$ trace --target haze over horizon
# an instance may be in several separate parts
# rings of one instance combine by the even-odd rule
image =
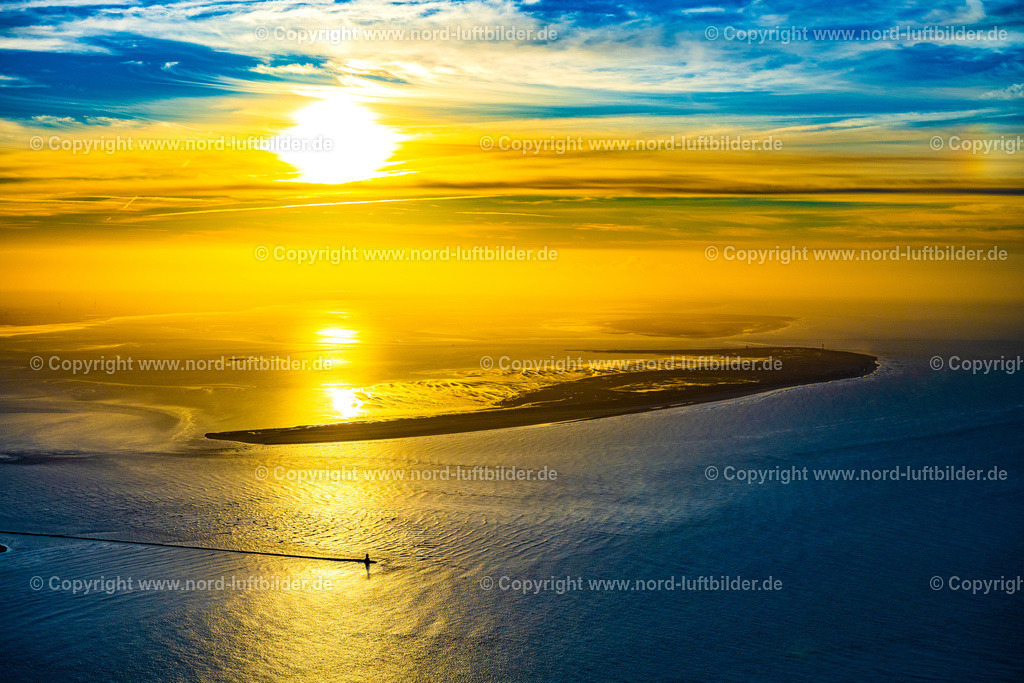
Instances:
[[[605,306],[685,313],[710,306],[717,312],[786,314],[838,301],[862,312],[904,306],[982,308],[981,322],[1016,299],[1022,181],[1018,136],[1024,74],[1020,8],[1012,2],[909,3],[847,11],[839,21],[828,3],[738,2],[710,5],[664,3],[430,2],[70,3],[11,2],[0,13],[0,133],[5,188],[0,265],[6,273],[0,304],[87,309],[101,298],[122,314],[321,299],[439,300],[484,310],[488,299],[523,310],[543,299],[599,310]],[[748,263],[727,255],[776,248],[803,250],[961,248],[1007,252],[1004,260],[824,260]],[[555,249],[554,261],[460,262],[372,256],[367,250],[448,250],[459,247]],[[339,263],[297,263],[289,252],[358,251]],[[997,336],[1024,323],[1016,307],[1010,321],[981,325]]]

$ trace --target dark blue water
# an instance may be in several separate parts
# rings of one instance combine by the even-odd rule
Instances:
[[[1004,590],[977,594],[949,588],[949,578],[993,580],[1024,575],[1024,374],[973,375],[929,370],[929,356],[955,354],[997,358],[1017,348],[999,344],[952,348],[878,348],[884,367],[869,378],[792,389],[736,401],[591,422],[379,444],[243,449],[199,456],[83,454],[72,458],[27,458],[0,466],[0,528],[82,533],[209,545],[350,553],[367,549],[383,560],[368,580],[361,567],[330,567],[307,561],[0,536],[13,550],[0,556],[4,611],[3,676],[11,680],[93,679],[318,680],[442,678],[480,680],[1020,679],[1024,673],[1024,596]],[[514,464],[558,469],[557,482],[505,485],[486,483],[270,485],[252,480],[252,467],[264,463],[291,467]],[[338,586],[329,592],[132,592],[83,596],[29,588],[31,576],[128,576],[212,577],[229,574],[333,576]],[[726,468],[773,468],[878,470],[952,466],[1007,471],[1002,481],[813,481],[749,483],[724,479]],[[648,580],[721,575],[782,582],[774,591],[595,590],[589,580]],[[553,586],[534,595],[480,584],[510,580],[573,577],[583,585],[558,595]]]

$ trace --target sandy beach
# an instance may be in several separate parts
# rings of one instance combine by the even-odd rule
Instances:
[[[878,368],[875,356],[849,352],[797,347],[772,348],[647,351],[614,351],[616,353],[684,356],[688,359],[708,359],[708,366],[620,372],[562,382],[499,402],[494,408],[470,412],[422,417],[208,433],[206,438],[260,444],[290,444],[376,440],[469,432],[601,418],[735,398],[786,387],[864,376]],[[725,368],[717,368],[712,364],[715,359],[724,364]]]

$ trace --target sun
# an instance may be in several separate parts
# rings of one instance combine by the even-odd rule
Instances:
[[[296,168],[299,172],[293,181],[328,184],[338,184],[370,179],[390,174],[383,171],[405,136],[378,122],[376,115],[356,101],[354,97],[342,90],[316,92],[317,101],[297,111],[293,116],[296,125],[284,131],[274,138],[272,149],[282,161]]]

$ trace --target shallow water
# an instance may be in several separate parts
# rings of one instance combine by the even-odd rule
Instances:
[[[934,353],[997,357],[1017,351],[1013,344],[899,345],[860,341],[846,346],[880,354],[883,368],[868,378],[794,388],[727,402],[587,422],[384,442],[267,447],[204,442],[199,436],[210,424],[253,427],[238,420],[278,414],[285,397],[310,390],[306,377],[271,377],[257,388],[209,387],[175,376],[171,388],[118,390],[110,378],[92,386],[58,377],[45,384],[17,369],[19,346],[4,346],[11,381],[5,383],[4,460],[0,462],[0,528],[284,553],[380,559],[369,571],[356,564],[0,534],[5,612],[4,677],[21,679],[322,680],[386,679],[579,680],[923,677],[1008,679],[1021,676],[1022,599],[1020,593],[951,591],[947,579],[1017,577],[1024,552],[1021,426],[1024,422],[1022,375],[933,372],[927,364]],[[946,465],[1006,469],[1005,481],[801,481],[752,484],[726,479],[727,468],[915,468]],[[722,575],[782,582],[773,591],[601,590],[587,584],[600,579],[660,580]],[[557,478],[544,481],[454,481],[441,473],[478,466],[557,470]],[[141,590],[139,580],[230,581],[233,576],[245,589]],[[134,581],[133,588],[74,594],[60,582],[102,578]],[[551,583],[536,593],[505,589],[511,581],[568,578],[579,583]],[[368,383],[416,375],[369,368]],[[303,590],[281,590],[285,579],[308,582]],[[311,410],[307,401],[289,416],[301,421]],[[81,344],[60,336],[31,344]]]

